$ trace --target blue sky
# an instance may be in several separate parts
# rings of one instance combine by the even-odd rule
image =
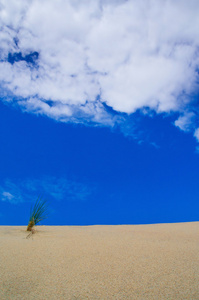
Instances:
[[[2,29],[0,33],[0,160],[0,225],[25,225],[28,221],[30,207],[40,194],[49,201],[49,217],[44,224],[55,225],[129,224],[195,221],[199,220],[199,131],[198,120],[199,80],[198,71],[199,67],[198,52],[199,47],[198,28],[199,24],[198,20],[199,2],[194,0],[175,3],[171,1],[103,1],[58,1],[51,0],[44,3],[36,0],[31,2],[18,1],[0,2],[0,19]]]

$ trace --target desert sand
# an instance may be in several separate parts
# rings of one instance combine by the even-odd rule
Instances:
[[[199,222],[187,223],[140,225],[104,226],[38,226],[35,234],[27,238],[26,226],[0,226],[0,299],[43,299],[155,299],[199,299]]]

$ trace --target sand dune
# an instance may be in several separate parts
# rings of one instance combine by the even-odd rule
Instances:
[[[37,226],[37,233],[26,240],[27,233],[24,226],[0,226],[0,299],[79,299],[199,299],[199,222],[187,223],[149,225],[101,226]]]

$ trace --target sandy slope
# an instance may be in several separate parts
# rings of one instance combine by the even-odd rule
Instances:
[[[87,227],[63,226],[42,226],[37,228],[38,232],[30,238],[26,239],[27,234],[24,226],[0,226],[0,299],[88,299],[194,299],[199,299],[199,222],[190,223],[130,226],[91,226]]]

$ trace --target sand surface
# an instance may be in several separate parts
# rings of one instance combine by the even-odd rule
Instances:
[[[109,226],[37,226],[37,232],[31,237],[26,239],[27,234],[25,226],[0,226],[0,299],[29,299],[132,299],[199,299],[199,222],[191,223],[147,225]]]

